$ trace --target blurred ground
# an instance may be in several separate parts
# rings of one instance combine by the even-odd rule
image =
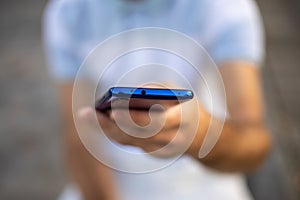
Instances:
[[[41,16],[46,0],[1,0],[0,5],[0,64],[1,68],[0,79],[0,193],[0,199],[7,199],[11,200],[20,199],[26,200],[39,199],[47,200],[54,199],[66,182],[61,153],[61,127],[54,88],[54,84],[47,74],[41,42]],[[266,98],[267,114],[267,121],[274,136],[274,146],[273,161],[265,165],[266,170],[273,163],[280,167],[275,171],[260,171],[256,174],[256,178],[250,178],[254,189],[258,192],[258,198],[263,199],[265,192],[272,192],[268,182],[280,181],[288,191],[290,199],[300,199],[300,193],[300,67],[300,3],[296,0],[258,0],[264,17],[266,27],[268,44],[266,65],[263,69],[263,81]],[[279,170],[279,178],[274,176]],[[259,179],[262,184],[256,184]]]
[[[265,99],[267,111],[267,122],[273,134],[274,146],[272,154],[260,171],[254,177],[250,178],[250,182],[256,192],[257,199],[300,199],[300,119],[300,71],[299,67],[300,61],[300,39],[299,35],[300,31],[300,3],[296,0],[257,0],[263,15],[266,30],[267,40],[267,49],[266,64],[262,71],[262,75],[264,86]]]
[[[0,2],[0,64],[1,68],[0,77],[0,186],[0,199],[6,200],[22,199],[26,200],[43,199],[54,199],[61,189],[65,180],[63,171],[61,153],[60,127],[59,122],[54,89],[47,74],[41,42],[40,24],[42,11],[46,1],[39,0],[13,1],[8,0]]]

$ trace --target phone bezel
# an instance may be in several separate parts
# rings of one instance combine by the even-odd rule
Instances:
[[[105,111],[111,108],[111,102],[118,99],[128,99],[135,98],[139,99],[156,100],[169,100],[184,101],[192,99],[194,96],[193,92],[191,90],[183,89],[175,89],[159,88],[133,87],[111,87],[97,102],[96,100],[95,109],[99,111]]]

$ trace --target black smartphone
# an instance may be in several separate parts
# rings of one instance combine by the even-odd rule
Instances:
[[[112,87],[98,100],[96,102],[95,107],[97,111],[104,112],[111,109],[112,102],[121,102],[114,104],[114,108],[128,108],[128,103],[126,104],[122,103],[122,101],[129,101],[129,109],[144,110],[149,110],[151,106],[155,104],[168,105],[170,106],[192,99],[194,95],[191,90],[183,89],[175,89],[155,88],[151,88],[137,87],[139,88],[131,87]]]

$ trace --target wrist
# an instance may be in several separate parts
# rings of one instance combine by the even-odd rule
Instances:
[[[199,113],[200,117],[199,118],[197,130],[193,139],[193,140],[186,153],[191,156],[195,158],[195,159],[199,159],[199,152],[201,148],[203,142],[206,135],[212,119],[212,115],[211,115],[207,112],[206,111],[201,109]]]

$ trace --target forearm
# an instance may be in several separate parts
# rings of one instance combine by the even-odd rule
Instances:
[[[205,158],[199,159],[198,154],[203,141],[203,135],[205,135],[208,127],[207,123],[203,123],[199,127],[199,132],[197,135],[188,152],[190,154],[196,159],[202,163],[214,169],[222,171],[233,172],[248,172],[256,169],[263,160],[267,154],[270,148],[271,143],[269,135],[266,128],[262,125],[257,123],[249,124],[243,123],[245,124],[227,120],[225,123],[219,138],[217,142],[211,151]]]
[[[102,164],[91,155],[85,148],[79,139],[76,133],[68,133],[65,139],[66,159],[69,171],[71,176],[73,180],[78,186],[85,200],[92,200],[96,199],[107,200],[115,200],[116,191],[115,190],[113,180],[113,172],[107,167]],[[75,136],[70,134],[75,134]]]
[[[84,146],[81,141],[77,133],[73,119],[72,110],[72,99],[71,101],[72,93],[72,84],[60,85],[60,97],[62,105],[61,108],[64,122],[65,126],[64,135],[65,152],[66,158],[67,163],[70,174],[73,180],[78,186],[85,200],[93,200],[97,199],[106,200],[116,200],[116,195],[115,186],[113,182],[113,171],[102,164],[91,155]]]
[[[223,171],[237,171],[246,172],[251,171],[257,167],[262,161],[270,149],[271,143],[270,135],[264,125],[262,93],[258,67],[249,62],[237,61],[221,64],[220,71],[223,81],[226,94],[227,110],[230,115],[230,119],[225,122],[224,126],[219,139],[210,153],[204,158],[199,161],[215,169]],[[206,112],[202,112],[202,119],[206,119],[208,122],[199,124],[198,138],[194,143],[192,154],[198,160],[198,155],[199,149],[202,144],[203,137],[206,133],[209,122],[208,121],[213,117]]]

